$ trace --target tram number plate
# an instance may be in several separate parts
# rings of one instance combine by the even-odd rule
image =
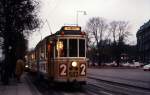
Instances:
[[[69,76],[72,77],[77,77],[78,76],[78,72],[69,72]]]

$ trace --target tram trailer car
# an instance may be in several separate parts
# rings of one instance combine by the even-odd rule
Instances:
[[[86,70],[87,66],[86,49],[86,33],[81,31],[81,27],[77,26],[63,26],[61,29],[54,34],[48,36],[38,43],[33,53],[35,58],[35,63],[33,60],[31,67],[32,71],[40,72],[38,73],[45,78],[47,78],[52,81],[59,82],[72,83],[76,82],[82,84],[86,84]]]
[[[25,69],[28,69],[26,71],[34,74],[37,73],[37,66],[35,58],[35,50],[30,50],[30,52],[29,50],[25,56]]]

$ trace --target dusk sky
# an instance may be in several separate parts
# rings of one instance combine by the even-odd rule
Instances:
[[[39,14],[41,19],[45,22],[47,20],[48,21],[51,29],[49,29],[48,25],[46,22],[40,31],[35,33],[30,37],[29,42],[29,48],[34,48],[39,41],[45,37],[45,36],[50,35],[50,30],[54,33],[60,29],[62,25],[75,25],[76,23],[76,15],[78,10],[82,11],[86,11],[87,15],[83,15],[82,13],[79,13],[78,24],[84,29],[85,26],[88,20],[93,17],[104,17],[109,22],[113,20],[119,20],[128,21],[130,26],[131,26],[130,32],[132,33],[132,36],[129,37],[129,44],[135,44],[136,42],[136,33],[140,26],[147,22],[149,19],[150,21],[150,0],[41,0],[40,7],[41,5]]]

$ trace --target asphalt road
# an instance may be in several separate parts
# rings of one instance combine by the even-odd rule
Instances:
[[[146,72],[140,69],[88,69],[87,72],[87,85],[83,85],[81,88],[79,85],[68,85],[64,84],[50,85],[48,82],[44,81],[37,81],[31,78],[30,79],[36,88],[41,94],[42,95],[134,95],[132,94],[139,95],[150,95],[150,87],[149,89],[150,83],[150,72]]]
[[[150,82],[150,71],[144,71],[141,69],[102,69],[104,68],[98,69],[90,69],[90,68],[86,71],[88,71],[88,74],[95,74],[101,76],[105,76],[115,78],[119,78],[130,79],[133,80],[131,79],[136,80]]]
[[[89,72],[87,72],[88,77],[92,77],[99,78],[99,79],[111,81],[116,82],[123,83],[131,85],[145,88],[149,88],[150,90],[150,72],[148,71],[144,71],[141,69],[90,69],[86,70]]]
[[[102,89],[104,89],[104,91],[112,95],[144,95],[150,95],[150,72],[148,71],[144,71],[141,69],[126,69],[112,68],[114,69],[109,68],[105,69],[107,68],[91,69],[89,68],[87,71],[88,75],[87,73],[89,84],[90,84],[94,85]]]

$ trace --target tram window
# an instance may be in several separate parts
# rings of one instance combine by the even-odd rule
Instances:
[[[79,42],[79,57],[85,57],[85,40],[84,39],[80,39]]]
[[[69,42],[69,57],[77,57],[77,39],[70,39]]]
[[[60,57],[67,57],[67,39],[60,39],[60,40],[63,44],[63,48],[60,53]]]

